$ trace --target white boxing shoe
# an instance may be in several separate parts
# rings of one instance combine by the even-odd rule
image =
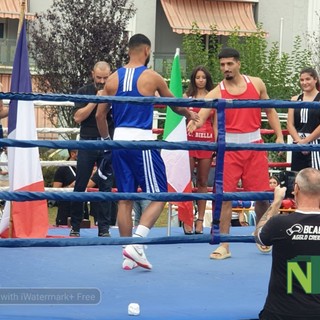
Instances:
[[[127,245],[123,250],[123,254],[125,257],[130,259],[134,261],[139,266],[143,268],[151,270],[152,269],[152,265],[151,264],[147,259],[142,245]]]
[[[122,269],[125,270],[131,270],[138,267],[138,264],[134,261],[124,256],[123,257]]]

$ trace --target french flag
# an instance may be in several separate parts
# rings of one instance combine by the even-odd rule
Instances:
[[[47,236],[48,230],[48,209],[46,200],[39,200],[41,201],[11,202],[7,201],[5,207],[3,216],[0,223],[0,237],[27,238],[43,238]],[[24,148],[8,147],[8,165],[9,173],[10,191],[44,191],[44,182],[40,163],[39,150],[37,147],[33,148]],[[32,101],[11,100],[9,108],[8,123],[8,138],[22,140],[37,140],[34,106]],[[11,92],[28,93],[32,92],[32,88],[28,58],[28,53],[26,31],[26,24],[24,20],[17,44],[13,66],[11,86]]]

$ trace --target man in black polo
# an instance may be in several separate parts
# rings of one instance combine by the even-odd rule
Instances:
[[[293,191],[296,207],[296,212],[289,214],[278,214],[281,204],[286,192],[286,188],[282,188],[278,185],[274,190],[274,200],[269,208],[260,220],[256,228],[255,235],[257,243],[266,246],[273,246],[272,253],[272,266],[267,298],[264,307],[259,316],[259,320],[267,320],[271,319],[278,320],[316,320],[320,319],[319,269],[319,267],[312,267],[307,271],[307,261],[319,261],[320,255],[320,171],[313,168],[305,168],[298,173],[295,180]],[[315,284],[302,286],[299,278],[295,278],[289,286],[289,263],[299,265],[298,269],[302,276],[306,271],[309,280],[312,275],[314,279]]]
[[[95,116],[97,107],[97,103],[93,103],[75,103],[74,112],[74,120],[80,124],[80,140],[100,140],[101,138],[97,126]],[[103,150],[78,150],[77,168],[77,172],[74,191],[81,192],[85,191],[95,164],[99,167],[103,157]],[[98,91],[104,88],[105,83],[111,72],[110,66],[107,62],[99,61],[94,66],[92,73],[93,82],[80,88],[76,94],[89,95],[97,95]],[[111,201],[100,203],[101,209],[97,218],[98,226],[98,235],[102,237],[106,237],[110,236],[109,231],[112,204]],[[83,202],[72,202],[71,211],[71,224],[72,228],[70,232],[70,236],[75,237],[80,237],[80,225],[83,218]],[[99,184],[99,191],[111,191],[113,181],[113,177],[109,177],[111,178],[106,180],[100,179]],[[108,113],[107,118],[108,125],[111,129],[110,134],[113,135],[113,122],[111,113]]]

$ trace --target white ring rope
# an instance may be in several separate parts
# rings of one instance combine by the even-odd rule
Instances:
[[[59,160],[54,160],[52,161],[40,161],[41,166],[44,167],[55,166],[59,167],[68,166],[75,166],[77,165],[77,161]],[[7,166],[8,164],[7,160],[6,162],[0,162],[0,166]]]
[[[73,190],[73,188],[58,188],[46,187],[44,188],[46,192],[72,192]],[[10,187],[0,187],[0,192],[5,191],[10,191],[9,188]]]
[[[36,128],[37,133],[52,134],[56,133],[61,135],[64,134],[80,134],[80,128],[52,127],[54,128]],[[35,107],[40,108],[54,106],[69,107],[73,107],[75,103],[68,101],[61,102],[49,101],[45,101],[37,100],[33,102]],[[55,167],[68,166],[76,166],[78,162],[74,161],[69,161],[63,160],[61,161],[40,161],[41,166],[44,167],[57,166]],[[166,112],[159,112],[155,109],[153,118],[156,123],[153,124],[157,127],[157,121],[160,120],[165,120],[166,116]],[[286,122],[287,117],[287,113],[278,113],[280,122]],[[267,118],[265,112],[262,112],[262,121],[267,121]],[[7,99],[3,100],[4,105],[8,106],[11,101]],[[0,166],[6,166],[9,164],[6,162],[0,162]],[[7,128],[3,128],[3,132],[7,135],[8,129]]]

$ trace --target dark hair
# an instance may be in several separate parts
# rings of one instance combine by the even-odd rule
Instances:
[[[76,153],[78,151],[75,149],[68,149],[68,152],[69,156],[67,160],[70,160],[71,156],[71,153],[74,152]]]
[[[129,48],[130,49],[138,47],[141,45],[146,45],[151,47],[151,40],[150,42],[149,38],[142,34],[135,34],[130,38],[128,46]]]
[[[198,88],[197,90],[195,79],[198,71],[203,71],[206,77],[206,90],[208,91],[212,90],[214,86],[213,83],[211,75],[207,68],[201,65],[196,67],[192,70],[192,72],[190,78],[190,82],[188,88],[186,92],[186,94],[189,98],[189,96],[194,97],[197,93]]]
[[[225,58],[233,58],[237,60],[240,60],[240,54],[236,49],[228,47],[224,48],[223,48],[218,55],[218,59]]]
[[[307,73],[308,74],[313,78],[317,80],[316,85],[316,89],[319,90],[320,90],[320,86],[319,77],[317,72],[314,68],[310,67],[307,67],[303,69],[300,72],[300,77],[303,74]]]
[[[271,175],[269,178],[269,180],[273,179],[276,180],[278,186],[280,183],[280,178],[279,180],[278,176],[274,175]]]

